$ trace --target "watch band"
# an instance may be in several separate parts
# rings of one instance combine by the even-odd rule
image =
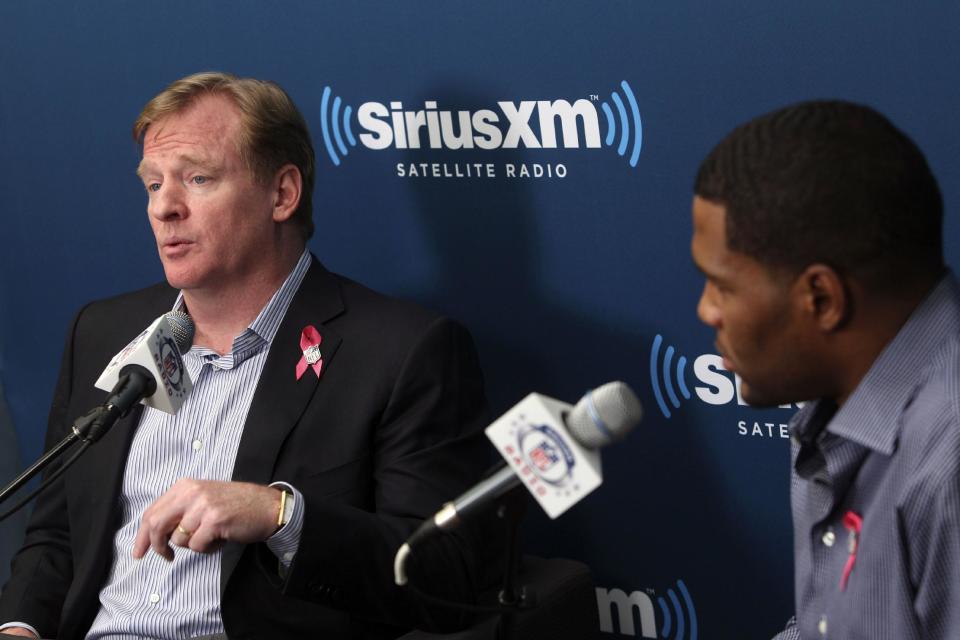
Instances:
[[[293,506],[295,498],[294,495],[285,489],[281,489],[281,497],[278,515],[277,526],[279,528],[287,524],[292,516],[293,510]]]

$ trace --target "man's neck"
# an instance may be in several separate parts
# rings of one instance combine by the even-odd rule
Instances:
[[[210,349],[220,354],[226,354],[232,350],[233,340],[253,322],[292,271],[303,251],[301,246],[298,251],[292,251],[276,262],[275,267],[269,271],[262,271],[233,286],[214,289],[195,289],[183,291],[184,302],[196,328],[193,344]]]

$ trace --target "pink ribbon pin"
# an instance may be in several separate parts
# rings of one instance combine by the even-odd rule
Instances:
[[[318,378],[320,377],[323,364],[322,356],[319,347],[322,341],[322,337],[313,325],[308,325],[303,329],[300,339],[300,345],[303,355],[296,366],[296,379],[299,380],[310,366]]]
[[[846,512],[842,520],[844,527],[848,529],[849,533],[849,555],[844,568],[841,581],[841,591],[845,591],[850,575],[855,565],[860,535],[862,528],[862,517],[852,510]]]

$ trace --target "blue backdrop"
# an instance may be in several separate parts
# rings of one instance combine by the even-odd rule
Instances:
[[[957,219],[960,91],[956,79],[960,9],[949,3],[798,3],[578,1],[364,3],[215,1],[150,4],[105,1],[0,3],[0,150],[3,250],[0,255],[0,369],[23,460],[40,454],[46,415],[67,322],[83,302],[155,282],[163,276],[145,216],[145,195],[134,173],[140,155],[129,129],[144,102],[170,81],[197,70],[216,69],[276,80],[294,96],[314,133],[319,165],[313,250],[330,267],[386,292],[418,300],[466,322],[477,339],[495,412],[500,413],[532,389],[574,402],[584,390],[614,378],[628,381],[645,401],[646,421],[627,442],[604,453],[605,487],[555,523],[535,514],[526,525],[528,551],[583,559],[595,569],[603,637],[764,638],[782,626],[792,609],[791,539],[787,501],[788,442],[782,429],[792,410],[757,411],[738,404],[733,381],[713,356],[712,333],[694,317],[701,281],[689,260],[691,182],[701,158],[733,125],[788,102],[815,97],[840,97],[875,105],[923,147],[945,193],[948,260],[957,267],[960,247]],[[458,133],[460,111],[469,112],[474,148],[429,143],[430,113],[448,111]],[[404,145],[379,110],[414,113],[397,119],[410,133],[421,116],[420,149]]]

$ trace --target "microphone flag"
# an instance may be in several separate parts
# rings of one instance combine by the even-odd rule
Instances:
[[[573,405],[536,393],[531,393],[486,429],[486,434],[501,455],[551,519],[555,519],[602,484],[602,471],[599,451],[586,448],[569,435],[563,426]]]
[[[144,405],[172,414],[176,412],[192,390],[192,382],[186,369],[172,329],[166,316],[161,316],[135,338],[111,360],[95,384],[96,387],[107,391],[112,390],[122,375],[123,368],[128,365],[140,365],[149,371],[157,382],[157,390],[153,395],[142,400]]]

